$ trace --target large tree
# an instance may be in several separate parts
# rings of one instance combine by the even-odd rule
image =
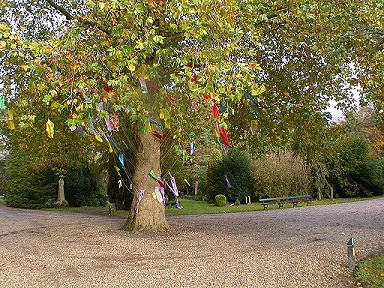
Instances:
[[[225,145],[229,147],[225,120],[228,113],[218,113],[218,105],[229,107],[243,98],[246,91],[255,97],[262,92],[256,80],[261,67],[250,60],[258,41],[255,31],[257,17],[256,7],[251,1],[88,1],[88,6],[80,8],[78,14],[64,2],[47,1],[36,1],[44,10],[55,9],[68,20],[57,35],[50,34],[47,40],[26,39],[22,36],[18,37],[2,25],[3,49],[7,50],[8,63],[14,67],[14,75],[23,75],[25,80],[18,81],[18,89],[13,94],[19,99],[29,97],[42,100],[50,109],[49,115],[63,115],[72,129],[84,131],[88,138],[94,137],[107,144],[111,152],[119,156],[118,168],[124,170],[124,161],[135,161],[135,170],[131,179],[133,195],[133,200],[126,228],[136,230],[156,230],[168,228],[164,213],[164,205],[155,193],[160,182],[160,142],[163,137],[172,137],[177,141],[189,136],[189,132],[193,127],[193,114],[205,105],[212,106],[215,113],[211,119],[212,125],[222,137]],[[120,131],[118,121],[124,118],[129,119],[121,123],[131,128],[132,134],[119,144],[113,139]],[[134,159],[124,159],[123,150],[127,147],[134,152]],[[18,112],[22,113],[23,109],[18,105]],[[26,40],[21,46],[20,40]]]

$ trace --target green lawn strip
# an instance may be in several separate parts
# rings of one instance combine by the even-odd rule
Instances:
[[[375,255],[370,257],[365,260],[359,262],[356,267],[355,274],[358,280],[358,286],[362,287],[373,288],[384,287],[384,253],[379,255]]]
[[[184,209],[178,209],[174,207],[166,207],[166,215],[169,216],[195,215],[204,214],[236,213],[241,212],[263,211],[263,205],[258,202],[253,203],[249,205],[228,205],[223,207],[219,207],[214,204],[211,204],[204,201],[198,201],[191,199],[181,198],[180,202]],[[361,201],[370,199],[374,198],[340,198],[336,199],[327,199],[319,201],[319,200],[312,201],[311,206],[326,205],[332,205],[351,202]],[[118,210],[111,213],[115,216],[126,218],[128,215],[128,211],[122,211]],[[270,204],[267,210],[271,210],[278,209],[278,204]],[[285,203],[283,209],[292,209],[292,204],[288,203]],[[298,203],[297,207],[304,207],[308,205],[304,202]],[[107,215],[109,213],[103,213]]]
[[[232,213],[260,211],[264,210],[262,204],[258,202],[255,202],[249,205],[228,205],[223,207],[219,207],[214,204],[211,204],[204,201],[197,201],[192,199],[180,198],[180,202],[184,209],[179,209],[172,207],[166,207],[166,216],[173,216],[190,215],[209,214]],[[70,207],[61,209],[53,208],[47,208],[42,210],[55,211],[73,212],[95,214],[108,216],[109,212],[108,207]],[[379,197],[372,197],[370,198],[342,198],[318,200],[314,200],[310,205],[311,206],[340,204],[345,203],[368,200],[374,199]],[[114,210],[112,212],[113,216],[124,218],[128,218],[128,211],[124,210]],[[267,210],[279,209],[278,204],[270,204]],[[283,209],[292,209],[292,203],[285,203]],[[298,203],[297,207],[304,207],[308,205],[304,202]],[[5,205],[5,201],[0,199],[0,204]]]
[[[166,209],[166,216],[188,215],[209,214],[231,213],[244,212],[259,211],[264,210],[263,205],[258,202],[253,203],[249,205],[228,205],[223,207],[219,207],[213,204],[210,204],[204,201],[197,201],[190,199],[185,199],[181,198],[180,202],[184,209],[170,208]],[[345,198],[341,199],[339,198],[337,199],[327,199],[319,201],[317,200],[311,202],[310,206],[327,205],[337,204],[360,201],[371,199],[374,198]],[[267,210],[279,209],[278,204],[270,204]],[[293,208],[291,203],[285,203],[283,209]],[[298,203],[297,207],[304,207],[308,205],[304,202],[300,202],[302,203]]]

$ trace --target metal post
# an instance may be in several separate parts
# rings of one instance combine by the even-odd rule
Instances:
[[[350,269],[355,269],[356,260],[355,257],[356,253],[355,255],[354,242],[354,238],[351,238],[347,244],[348,260],[348,265]]]

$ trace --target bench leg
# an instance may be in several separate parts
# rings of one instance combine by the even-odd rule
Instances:
[[[282,208],[283,208],[283,204],[285,204],[283,202],[279,202],[278,205],[279,205],[279,209]]]
[[[263,203],[263,207],[265,211],[268,207],[268,203]]]
[[[297,202],[292,202],[293,206],[293,208],[297,207]]]

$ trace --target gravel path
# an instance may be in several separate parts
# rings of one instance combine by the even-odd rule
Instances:
[[[165,232],[134,234],[118,230],[124,223],[124,219],[83,214],[12,209],[0,205],[0,287],[169,287],[352,287],[352,272],[347,267],[346,244],[351,237],[355,237],[357,261],[384,249],[384,197],[374,200],[325,206],[280,209],[247,213],[168,217],[172,231]]]

